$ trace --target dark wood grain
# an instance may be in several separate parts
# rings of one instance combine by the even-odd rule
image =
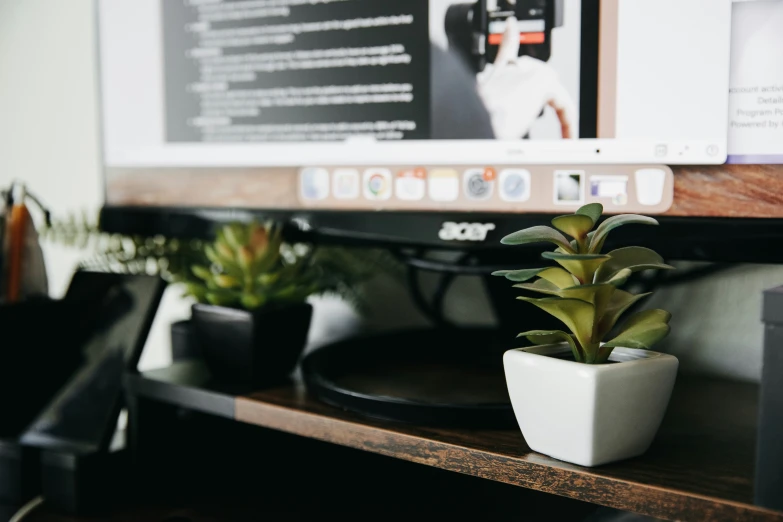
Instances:
[[[640,458],[592,469],[572,465],[532,452],[526,445],[520,431],[471,431],[404,425],[365,418],[322,403],[308,396],[302,387],[290,386],[236,398],[236,419],[244,422],[465,474],[616,508],[672,520],[783,520],[783,513],[766,510],[751,505],[757,395],[757,386],[709,379],[681,379],[662,429],[649,453]]]
[[[783,214],[783,165],[719,165],[717,166],[683,166],[673,167],[674,175],[674,203],[666,214],[675,216],[781,218]]]

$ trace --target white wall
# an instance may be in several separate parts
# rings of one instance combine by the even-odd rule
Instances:
[[[94,63],[94,35],[91,0],[0,0],[0,185],[5,186],[14,178],[22,179],[58,214],[85,209],[97,211],[102,200],[97,143],[96,89]],[[668,346],[681,360],[685,369],[699,370],[746,379],[757,379],[760,374],[762,333],[760,319],[761,290],[783,283],[783,268],[743,266],[699,283],[662,292],[655,296],[654,304],[674,311],[676,332]],[[372,287],[384,299],[373,299],[377,307],[367,325],[372,328],[387,328],[424,323],[414,311],[399,284],[379,280]],[[159,347],[166,346],[169,322],[187,314],[187,303],[178,300],[176,290],[168,293],[142,364],[146,367],[160,366],[168,361],[168,353]],[[474,279],[460,282],[450,295],[447,309],[454,318],[487,321],[487,305]],[[313,332],[314,341],[341,334],[356,325],[355,317],[343,307],[332,302],[318,304]],[[50,245],[45,248],[53,295],[62,295],[79,255]],[[516,302],[508,305],[521,308],[524,304]]]
[[[55,216],[85,210],[96,214],[103,200],[103,189],[99,166],[97,97],[94,45],[93,7],[91,0],[0,0],[0,186],[6,187],[13,179],[20,179],[49,206]],[[44,248],[52,295],[59,296],[63,294],[82,253],[45,243]],[[168,333],[167,324],[187,314],[187,304],[180,301],[175,290],[168,291],[150,339],[150,346],[166,346]],[[168,361],[169,353],[162,349],[145,350],[142,367],[160,366]]]

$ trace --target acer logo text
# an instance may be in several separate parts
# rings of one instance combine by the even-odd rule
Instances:
[[[489,223],[468,223],[444,222],[439,233],[439,239],[446,241],[483,241],[486,239],[488,232],[495,229],[495,224]]]

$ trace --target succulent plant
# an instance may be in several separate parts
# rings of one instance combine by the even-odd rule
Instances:
[[[639,246],[620,248],[604,254],[600,253],[609,232],[620,226],[628,224],[658,225],[657,221],[650,217],[628,214],[609,217],[593,230],[603,212],[602,204],[593,203],[581,207],[575,214],[556,217],[551,221],[554,227],[538,226],[519,231],[504,237],[501,242],[508,245],[519,245],[546,242],[556,245],[555,252],[543,252],[542,257],[556,262],[560,267],[499,271],[492,273],[517,283],[514,287],[546,295],[542,298],[517,297],[538,307],[564,323],[570,331],[538,330],[524,332],[518,335],[537,345],[565,342],[569,344],[576,361],[589,364],[601,364],[606,362],[615,347],[623,347],[648,349],[669,334],[671,313],[663,310],[646,310],[631,316],[613,339],[603,342],[626,310],[649,294],[634,295],[619,288],[634,272],[651,269],[671,269],[655,251]]]
[[[271,304],[300,302],[312,295],[335,295],[347,301],[362,313],[366,307],[366,300],[362,292],[362,283],[382,272],[394,273],[398,265],[386,252],[378,250],[357,250],[333,247],[315,247],[304,244],[289,244],[284,241],[281,226],[271,223],[235,223],[224,226],[218,231],[214,243],[202,247],[209,264],[195,264],[190,269],[196,280],[180,277],[179,281],[184,284],[187,293],[200,302],[250,310]]]
[[[281,227],[271,223],[264,224],[252,223],[246,225],[235,223],[223,227],[218,231],[214,243],[205,245],[204,252],[212,266],[195,265],[190,268],[199,281],[185,282],[186,292],[201,302],[222,306],[249,309],[255,309],[268,304],[301,302],[318,289],[316,281],[311,269],[308,256],[283,242]]]

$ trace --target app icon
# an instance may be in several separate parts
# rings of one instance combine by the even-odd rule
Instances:
[[[392,186],[392,176],[391,171],[387,169],[374,168],[365,170],[364,175],[364,198],[372,200],[388,200],[391,196]]]
[[[336,169],[333,173],[333,193],[335,198],[340,199],[355,199],[359,197],[360,187],[360,178],[359,171],[355,169]]]
[[[329,193],[329,173],[327,169],[321,168],[305,168],[300,171],[300,193],[302,198],[306,200],[322,200],[328,197]]]
[[[508,202],[520,202],[527,201],[530,197],[530,172],[524,169],[508,169],[501,171],[499,179],[499,188],[501,199]]]
[[[665,144],[659,144],[655,146],[655,156],[658,157],[663,157],[667,156],[668,152],[668,146]]]
[[[590,193],[591,197],[609,199],[616,205],[626,205],[628,201],[627,184],[628,186],[628,176],[620,175],[594,175],[590,177]]]
[[[453,169],[435,169],[430,171],[428,178],[428,189],[430,200],[443,202],[448,201],[455,201],[459,195],[459,175],[457,171]]]
[[[666,177],[666,173],[663,169],[649,168],[637,170],[635,174],[636,193],[638,201],[641,205],[652,206],[661,204],[663,199]]]
[[[584,203],[584,178],[585,174],[584,171],[559,170],[554,172],[554,203],[559,204],[580,204]]]
[[[424,198],[426,190],[426,170],[422,168],[417,168],[402,171],[398,173],[395,182],[395,194],[400,200],[413,201],[420,200]]]
[[[465,193],[469,199],[478,200],[485,200],[490,198],[493,194],[496,174],[494,169],[488,167],[483,169],[470,169],[464,172],[463,177]]]

